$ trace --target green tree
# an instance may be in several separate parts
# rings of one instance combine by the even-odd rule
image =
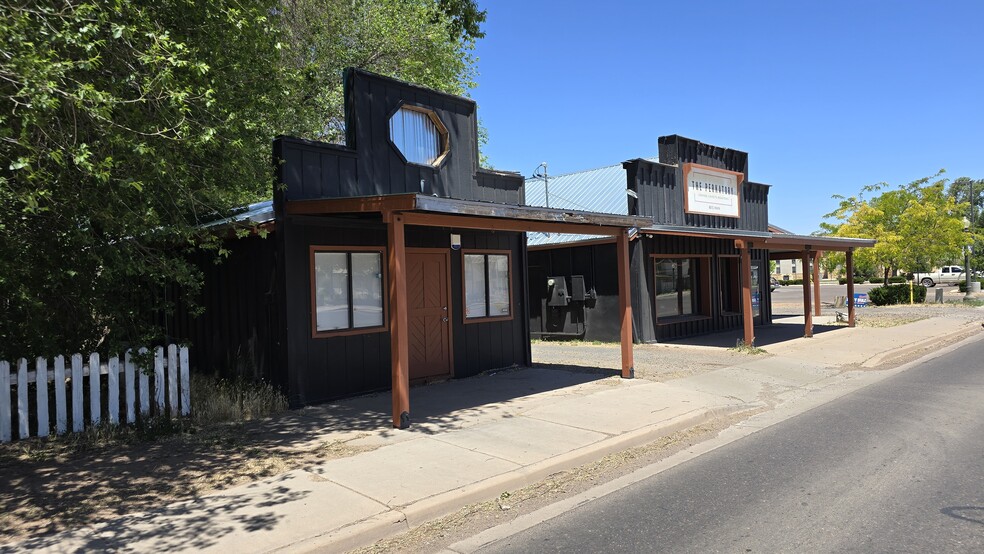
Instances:
[[[442,7],[434,0],[53,0],[0,0],[0,251],[0,359],[86,350],[108,340],[111,347],[160,339],[161,330],[151,317],[169,311],[174,286],[193,297],[203,277],[175,246],[207,247],[221,254],[221,240],[200,227],[238,206],[271,195],[270,139],[281,133],[337,141],[342,120],[341,69],[352,65],[458,94],[473,85],[475,63],[469,54],[484,14],[470,9],[468,0]]]
[[[969,204],[965,217],[970,221],[974,231],[974,243],[972,244],[971,267],[974,270],[984,269],[984,243],[981,239],[984,222],[982,218],[982,207],[984,207],[984,179],[973,180],[967,177],[961,177],[954,180],[948,188],[947,194],[959,202],[964,202]]]
[[[824,230],[835,236],[871,238],[877,241],[873,248],[860,250],[857,255],[859,265],[871,262],[882,268],[885,282],[895,269],[905,268],[910,270],[939,265],[959,258],[963,247],[971,241],[971,235],[963,231],[962,217],[968,207],[945,193],[946,180],[941,173],[893,188],[886,183],[865,186],[857,197],[834,196],[841,201],[836,210],[825,216],[838,222],[822,224]],[[879,193],[869,200],[864,195],[870,193]]]

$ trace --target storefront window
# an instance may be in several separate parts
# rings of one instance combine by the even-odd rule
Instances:
[[[655,262],[656,304],[657,317],[663,318],[668,317],[691,315],[697,313],[696,291],[696,275],[694,271],[697,266],[696,260],[691,258],[669,259],[665,258],[661,259],[657,258]]]

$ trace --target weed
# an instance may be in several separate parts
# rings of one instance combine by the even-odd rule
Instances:
[[[755,346],[753,342],[749,344],[745,343],[745,341],[741,339],[738,339],[735,346],[732,350],[741,353],[754,355],[767,353],[766,349],[760,348]]]

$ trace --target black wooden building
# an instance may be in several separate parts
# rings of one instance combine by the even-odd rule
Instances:
[[[278,383],[287,393],[292,407],[383,389],[393,389],[393,423],[400,428],[409,424],[409,382],[469,376],[491,369],[530,364],[530,343],[526,232],[585,233],[614,237],[613,252],[623,249],[622,264],[611,269],[627,283],[629,231],[649,224],[647,217],[526,207],[524,179],[519,174],[479,168],[476,107],[475,102],[358,70],[348,70],[345,79],[346,145],[333,145],[280,136],[272,145],[277,174],[272,203],[259,204],[222,225],[245,223],[264,228],[266,237],[254,236],[230,241],[228,261],[219,265],[205,263],[204,314],[196,318],[186,313],[169,323],[172,336],[192,342],[193,364],[205,370],[231,367]],[[632,375],[628,285],[621,287],[622,308],[623,376]]]
[[[780,257],[801,257],[814,263],[821,250],[852,251],[856,247],[870,246],[873,241],[785,235],[779,238],[768,231],[768,202],[770,186],[748,180],[748,154],[674,135],[659,137],[659,159],[633,159],[618,165],[584,172],[527,180],[527,191],[531,204],[571,207],[646,217],[652,223],[641,229],[630,247],[631,285],[634,341],[640,343],[658,342],[724,330],[745,328],[745,341],[754,342],[754,327],[772,323],[768,261]],[[610,239],[569,235],[530,234],[529,245],[531,333],[536,337],[573,337],[591,340],[614,340],[618,334],[613,267],[616,250]],[[805,311],[810,313],[810,299],[805,299]],[[813,332],[808,320],[807,336]],[[814,304],[819,307],[819,289]]]

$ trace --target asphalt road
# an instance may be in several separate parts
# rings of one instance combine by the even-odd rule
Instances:
[[[750,435],[490,545],[484,552],[984,552],[984,363],[984,340],[976,342]]]

